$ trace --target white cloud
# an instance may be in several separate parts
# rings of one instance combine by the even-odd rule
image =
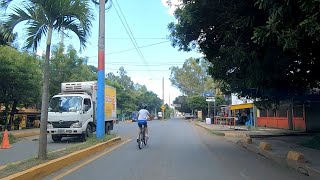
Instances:
[[[174,12],[181,3],[181,0],[161,0],[162,4],[169,9],[168,12],[171,16],[172,14],[173,16]]]

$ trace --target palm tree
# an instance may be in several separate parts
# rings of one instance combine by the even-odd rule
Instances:
[[[17,34],[13,34],[7,31],[9,30],[4,26],[2,21],[0,21],[0,45],[11,45],[15,39]]]
[[[88,36],[90,35],[91,22],[93,19],[93,15],[89,6],[90,0],[25,0],[21,3],[19,3],[19,7],[16,6],[12,8],[13,13],[8,14],[5,22],[5,26],[8,27],[12,32],[18,24],[26,23],[27,29],[26,27],[27,38],[25,44],[26,49],[32,48],[35,52],[42,38],[46,38],[46,54],[43,69],[44,76],[43,77],[42,101],[41,112],[41,120],[40,131],[39,146],[38,159],[47,159],[47,125],[48,113],[49,91],[49,64],[52,35],[54,30],[60,32],[62,29],[73,32],[77,35],[80,41],[81,48],[85,48],[87,43]],[[2,0],[0,4],[2,8],[7,8],[13,0]]]

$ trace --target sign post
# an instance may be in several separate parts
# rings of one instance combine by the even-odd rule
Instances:
[[[162,114],[162,119],[164,119],[164,111],[166,107],[163,105],[161,106]]]

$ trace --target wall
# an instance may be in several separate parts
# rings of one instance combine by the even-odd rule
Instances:
[[[305,106],[306,125],[306,128],[307,132],[320,132],[320,102],[311,102],[311,103]]]

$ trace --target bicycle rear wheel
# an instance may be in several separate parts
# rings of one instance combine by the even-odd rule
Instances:
[[[140,134],[139,133],[138,144],[139,149],[142,149],[144,139],[143,136],[144,131],[142,127]]]

